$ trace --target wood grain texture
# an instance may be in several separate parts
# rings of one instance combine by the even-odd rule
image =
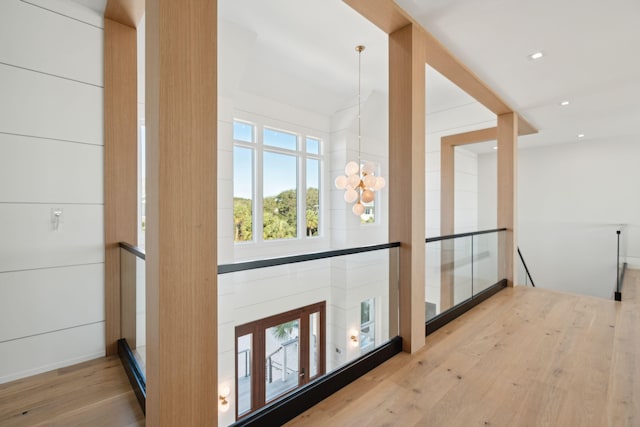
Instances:
[[[121,338],[120,305],[120,256],[118,244],[121,241],[137,245],[137,43],[136,30],[106,18],[104,25],[105,42],[104,55],[104,211],[105,237],[105,335],[107,355],[117,355],[117,340]]]
[[[387,0],[345,0],[343,1],[386,33],[390,34],[410,24],[417,24],[410,16],[393,1]]]
[[[517,209],[517,151],[518,117],[514,112],[498,116],[497,157],[497,228],[506,228],[507,230],[499,241],[500,276],[507,279],[508,286],[513,286],[517,277],[517,266],[516,261],[517,239],[516,227]]]
[[[287,426],[486,426],[640,426],[640,333],[637,327],[640,310],[637,300],[615,301],[518,286],[504,290],[428,337],[424,348],[415,354],[400,354],[294,419]],[[640,286],[640,271],[634,271],[625,281],[625,286]]]
[[[445,136],[441,138],[441,145],[443,148],[453,146],[465,145],[489,141],[497,139],[497,127],[490,128],[482,129],[450,135]]]
[[[147,376],[147,419],[151,426],[217,426],[217,273],[217,1],[187,0],[183,1],[159,0],[147,3],[146,20],[146,50],[147,224],[146,242]]]
[[[424,31],[425,62],[435,69],[486,107],[497,115],[509,113],[514,110],[490,88],[470,69],[454,55],[438,40],[412,18],[393,0],[342,0],[359,13],[388,34],[392,33],[407,25],[412,25]],[[538,132],[535,128],[525,120],[521,118],[521,129],[529,134]]]
[[[440,209],[441,235],[450,235],[455,233],[455,148],[454,144],[446,144],[443,137],[441,140],[441,187],[440,191],[441,203]],[[455,248],[453,239],[440,242],[441,247],[440,292],[440,313],[450,308],[454,305],[454,278]]]
[[[400,334],[403,339],[403,350],[409,352],[415,352],[424,345],[425,297],[425,144],[425,82],[424,33],[414,25],[409,25],[389,35],[389,100],[390,104],[389,133],[389,176],[394,178],[389,181],[389,241],[400,241]]]
[[[12,382],[0,385],[0,423],[3,427],[26,426],[145,426],[145,420],[120,361],[117,357],[102,358]]]
[[[122,24],[136,29],[145,11],[145,0],[108,0],[105,10],[105,19],[109,19]]]

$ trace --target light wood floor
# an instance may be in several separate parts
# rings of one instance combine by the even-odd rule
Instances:
[[[636,292],[640,286],[640,271],[627,271],[621,304],[608,300],[529,288],[506,289],[427,338],[425,348],[414,355],[400,354],[288,423],[288,426],[561,426],[640,426],[640,305]]]
[[[145,426],[144,416],[135,397],[120,361],[117,357],[99,359],[0,385],[0,427],[17,426],[87,426],[96,427]]]
[[[425,348],[414,355],[401,354],[351,384],[290,422],[289,426],[585,426],[640,426],[640,271],[627,271],[621,305],[613,301],[529,288],[506,289],[427,338]],[[0,426],[144,426],[144,418],[118,358],[104,358],[71,367],[0,385]]]

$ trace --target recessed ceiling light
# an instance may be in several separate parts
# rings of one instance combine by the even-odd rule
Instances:
[[[539,51],[529,55],[529,58],[533,60],[535,60],[539,59],[543,57],[543,52]]]
[[[565,101],[560,102],[560,106],[567,106],[571,103],[567,100],[563,100]]]
[[[580,133],[576,136],[579,138],[582,138],[586,136],[584,135],[586,134]]]

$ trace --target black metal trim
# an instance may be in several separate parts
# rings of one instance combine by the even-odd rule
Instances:
[[[247,426],[275,426],[282,425],[365,374],[402,351],[402,337],[394,337],[388,342],[344,366],[310,383],[277,401],[276,401],[231,425],[232,427]]]
[[[526,264],[519,248],[518,246],[517,248],[517,252],[524,267],[526,273],[532,285],[532,287],[535,287],[535,285],[532,278],[528,268]]]
[[[615,301],[622,301],[622,287],[624,280],[625,273],[627,268],[627,262],[623,263],[622,271],[619,276],[619,289],[615,291],[614,296]]]
[[[146,415],[146,380],[126,340],[127,339],[118,339],[118,353],[126,373],[128,377],[134,392],[142,410]]]
[[[119,247],[126,250],[127,251],[142,259],[142,260],[146,260],[146,255],[144,250],[138,247],[132,245],[125,242],[119,242]]]
[[[266,259],[230,264],[218,265],[218,274],[225,274],[235,272],[276,266],[281,265],[310,261],[328,258],[380,250],[393,248],[401,246],[399,242],[380,244],[376,245],[353,248],[335,250],[290,256],[278,258]]]
[[[439,241],[452,239],[465,237],[485,234],[494,233],[502,231],[507,231],[507,228],[498,228],[496,229],[484,230],[480,231],[463,233],[449,235],[427,238],[425,239],[425,243],[429,243]]]
[[[507,287],[507,279],[503,279],[495,284],[470,298],[433,318],[425,322],[425,336],[429,335],[447,324],[495,294]]]

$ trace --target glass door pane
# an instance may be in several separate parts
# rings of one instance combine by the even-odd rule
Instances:
[[[312,379],[319,374],[320,358],[320,338],[319,334],[320,328],[319,324],[320,320],[320,312],[314,312],[309,317],[309,379]]]
[[[265,329],[265,400],[268,402],[290,390],[296,388],[299,384],[300,359],[299,354],[300,349],[299,340],[299,319],[286,322]]]
[[[238,416],[248,413],[251,409],[251,377],[252,371],[252,334],[248,334],[238,337],[237,342],[237,410]]]

